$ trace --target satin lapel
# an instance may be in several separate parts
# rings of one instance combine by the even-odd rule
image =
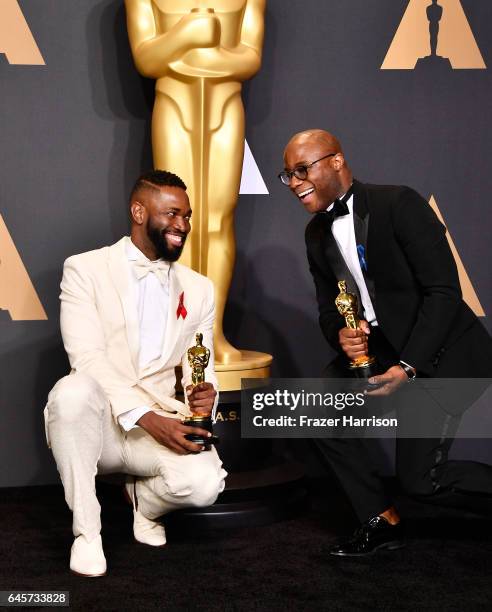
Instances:
[[[367,256],[367,240],[368,234],[369,212],[367,206],[367,199],[365,191],[362,185],[356,181],[354,181],[353,193],[354,199],[353,209],[354,213],[354,225],[356,241],[356,245],[363,244]]]
[[[372,274],[371,263],[371,245],[369,227],[370,216],[368,206],[366,190],[362,184],[354,180],[354,203],[353,207],[354,215],[354,226],[356,241],[356,245],[362,245],[364,248],[364,256],[366,263],[367,269],[361,268],[368,292],[374,309],[376,308],[376,300],[374,278]]]
[[[138,312],[133,288],[130,283],[129,268],[125,246],[127,241],[125,237],[118,242],[110,247],[109,256],[109,268],[112,281],[120,298],[125,320],[127,339],[135,372],[138,372],[138,359],[140,338],[139,337]]]
[[[337,280],[338,281],[345,280],[346,282],[348,292],[356,295],[358,299],[359,311],[362,303],[357,285],[339,249],[332,232],[331,226],[327,222],[324,240],[324,253]]]
[[[311,226],[310,230],[309,251],[310,255],[318,266],[323,270],[326,268],[325,239],[325,235],[328,227],[324,214],[318,213],[314,219],[315,224]]]
[[[175,267],[171,265],[169,276],[169,301],[168,316],[166,326],[164,344],[161,357],[150,364],[143,372],[143,376],[148,376],[161,369],[167,362],[174,348],[182,329],[184,320],[181,316],[177,317],[177,312],[181,293],[183,293],[183,289],[180,283]],[[186,309],[187,297],[184,294],[184,305]]]

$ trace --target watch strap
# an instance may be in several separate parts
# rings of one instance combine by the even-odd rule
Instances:
[[[409,380],[413,380],[416,378],[416,374],[413,368],[406,363],[402,361],[399,361],[399,364],[406,374]]]

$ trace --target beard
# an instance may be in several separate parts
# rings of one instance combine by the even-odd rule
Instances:
[[[159,257],[169,262],[174,262],[178,260],[181,255],[186,239],[186,235],[181,233],[183,240],[181,247],[169,246],[165,238],[166,231],[150,225],[147,229],[147,235],[154,246]]]

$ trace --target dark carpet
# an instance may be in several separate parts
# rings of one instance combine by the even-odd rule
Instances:
[[[61,487],[51,486],[0,490],[0,507],[3,529],[0,545],[0,590],[70,590],[71,610],[240,610],[421,610],[464,611],[490,609],[492,598],[492,541],[491,534],[492,522],[403,501],[400,506],[408,531],[408,546],[402,550],[382,553],[367,560],[330,559],[325,551],[339,533],[350,531],[354,525],[351,513],[340,495],[329,494],[333,489],[327,481],[310,482],[311,506],[298,518],[266,526],[211,532],[198,539],[171,530],[167,547],[156,549],[135,543],[131,531],[131,509],[124,504],[119,488],[106,484],[97,485],[103,509],[103,541],[108,564],[108,576],[96,579],[79,578],[68,571],[69,550],[72,542],[70,514],[65,504]]]

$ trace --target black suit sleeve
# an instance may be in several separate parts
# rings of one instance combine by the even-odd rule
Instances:
[[[407,189],[393,209],[393,222],[396,238],[409,263],[420,291],[420,305],[415,323],[401,354],[401,359],[424,372],[429,369],[429,364],[444,344],[452,328],[453,322],[461,305],[461,292],[457,268],[446,237],[446,230],[426,200],[411,189]]]
[[[307,255],[310,271],[313,277],[314,281],[319,312],[319,324],[326,339],[335,351],[342,353],[338,338],[338,331],[345,326],[344,318],[340,315],[335,305],[335,301],[338,291],[337,281],[330,268],[322,268],[317,262],[312,250],[312,244],[308,225],[306,232],[306,237]]]

